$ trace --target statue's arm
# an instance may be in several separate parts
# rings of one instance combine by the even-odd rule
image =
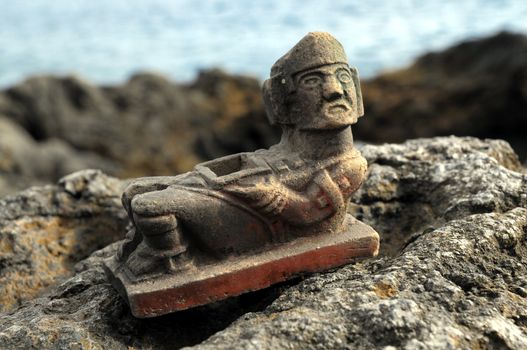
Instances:
[[[269,180],[260,182],[250,186],[232,186],[224,188],[224,191],[236,196],[248,203],[250,206],[262,214],[269,217],[278,217],[284,221],[293,225],[302,226],[309,225],[313,223],[319,222],[332,215],[340,208],[345,205],[344,200],[338,186],[331,178],[329,174],[326,170],[320,170],[313,178],[304,191],[296,191],[277,181]]]
[[[332,179],[338,186],[345,199],[350,197],[360,186],[366,177],[367,168],[368,168],[366,159],[359,154],[356,155],[356,156],[346,159],[330,170],[330,175]]]
[[[326,170],[318,171],[304,192],[299,192],[290,190],[287,203],[282,211],[281,216],[283,220],[295,225],[307,225],[319,222],[333,215],[341,208],[345,206],[344,199],[337,184],[333,181]]]

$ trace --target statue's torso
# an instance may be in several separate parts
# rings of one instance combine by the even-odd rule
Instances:
[[[315,174],[323,170],[327,170],[330,176],[335,182],[343,175],[353,178],[360,183],[366,167],[366,161],[356,149],[322,160],[303,159],[297,154],[286,153],[272,148],[249,153],[243,153],[232,155],[197,165],[192,175],[201,178],[197,182],[206,187],[220,191],[224,186],[235,185],[250,185],[271,178],[296,191],[302,191],[313,178]],[[218,171],[230,168],[231,172]],[[222,164],[232,163],[227,166],[222,168]]]

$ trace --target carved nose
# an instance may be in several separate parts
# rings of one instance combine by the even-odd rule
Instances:
[[[342,97],[344,93],[341,83],[338,81],[336,77],[332,76],[326,79],[323,88],[323,96],[326,100],[331,101]]]

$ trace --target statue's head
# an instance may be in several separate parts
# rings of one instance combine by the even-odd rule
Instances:
[[[270,78],[263,83],[263,94],[268,117],[271,123],[286,126],[296,127],[303,130],[318,130],[339,129],[356,123],[357,119],[363,115],[363,105],[357,69],[348,66],[346,55],[342,46],[331,34],[323,32],[313,32],[308,34],[272,66]]]

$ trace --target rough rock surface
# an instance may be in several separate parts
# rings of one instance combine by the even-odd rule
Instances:
[[[330,272],[317,274],[219,303],[153,319],[141,320],[133,318],[125,304],[106,281],[100,262],[115,251],[116,245],[112,244],[80,261],[74,267],[75,275],[43,289],[37,297],[27,299],[20,307],[0,314],[0,348],[177,348],[188,345],[209,349],[285,348],[436,349],[526,349],[527,343],[527,178],[510,146],[502,141],[450,137],[414,140],[403,143],[361,147],[369,163],[369,176],[360,191],[356,193],[351,212],[377,229],[382,235],[381,257],[352,264]],[[62,216],[83,218],[85,227],[95,227],[115,215],[116,226],[108,226],[104,236],[109,240],[123,234],[122,214],[114,196],[120,183],[99,173],[77,173],[62,181],[62,185],[26,191],[0,203],[0,221],[3,232],[11,232],[11,240],[26,248],[32,244],[18,237],[39,234],[16,223],[36,212],[48,221]],[[0,264],[0,276],[6,276],[5,268],[20,272],[26,267],[11,263],[23,260],[31,265],[40,259],[46,259],[47,247],[57,243],[49,239],[41,243],[44,248],[23,254],[14,253]],[[68,199],[63,202],[48,199],[59,194]],[[98,230],[89,230],[81,236],[97,235]]]
[[[116,179],[108,177],[99,171],[85,170],[71,175],[62,179],[57,186],[33,187],[15,196],[8,196],[0,201],[0,311],[6,311],[18,306],[24,301],[32,298],[47,287],[58,282],[57,278],[69,276],[74,272],[74,264],[92,254],[94,250],[99,249],[121,238],[127,223],[125,214],[120,204],[120,199],[123,183]]]

